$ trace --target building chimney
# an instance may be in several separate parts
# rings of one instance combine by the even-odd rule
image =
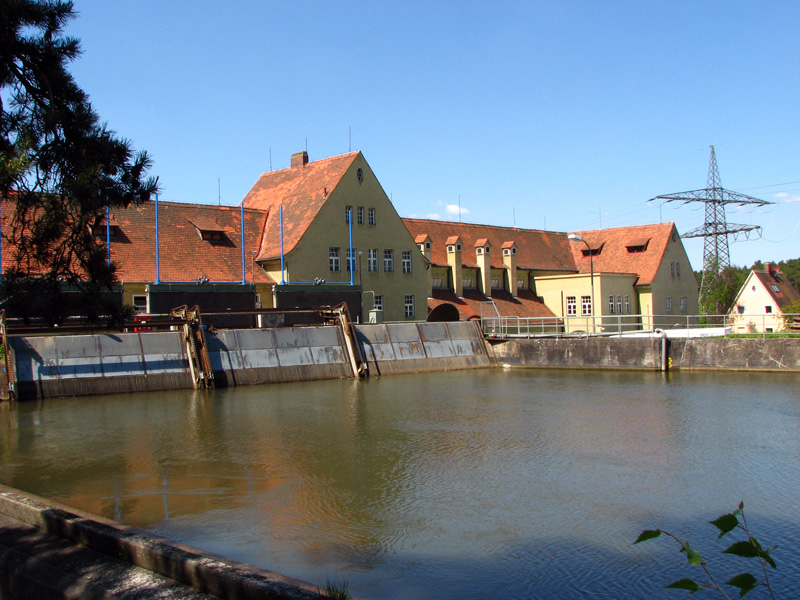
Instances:
[[[291,168],[304,167],[309,162],[308,157],[308,153],[305,151],[292,154],[291,159]]]
[[[476,261],[479,269],[481,282],[481,290],[487,298],[491,298],[491,245],[487,238],[482,238],[475,242]]]
[[[518,293],[517,286],[517,274],[516,247],[513,241],[507,241],[502,244],[503,263],[508,279],[508,291],[513,297],[517,297]]]
[[[459,236],[449,236],[446,241],[447,260],[452,279],[453,287],[453,291],[457,297],[463,297],[462,250],[462,243]]]

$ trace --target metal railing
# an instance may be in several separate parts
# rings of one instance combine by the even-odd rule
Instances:
[[[481,325],[484,335],[490,338],[571,336],[635,336],[651,333],[656,330],[663,331],[670,337],[749,336],[758,335],[762,337],[777,336],[800,337],[800,313],[780,315],[774,313],[742,314],[713,315],[635,314],[555,317],[509,317],[481,315]]]

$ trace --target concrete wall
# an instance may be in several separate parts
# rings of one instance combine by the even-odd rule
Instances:
[[[491,342],[497,363],[523,367],[565,368],[661,369],[663,359],[661,337],[623,338],[609,337],[587,338],[558,338],[518,339]],[[800,338],[759,339],[755,338],[678,338],[668,340],[667,355],[669,369],[708,369],[731,370],[741,369],[760,370],[800,371]]]
[[[343,335],[340,328],[332,326],[314,327],[292,327],[272,329],[224,330],[206,336],[210,360],[214,371],[216,386],[230,386],[289,381],[323,379],[335,379],[353,376],[343,341]]]
[[[181,332],[152,332],[142,333],[68,336],[11,337],[9,341],[14,356],[17,384],[18,398],[29,398],[131,392],[151,390],[191,388],[193,384],[189,369],[185,343]]]
[[[492,366],[492,361],[478,326],[475,321],[463,322],[458,322],[361,325],[357,326],[359,341],[368,364],[370,376],[387,374],[472,368]]]
[[[598,337],[568,338],[560,338],[516,339],[491,343],[498,363],[524,367],[561,368],[603,368],[626,369],[661,369],[661,338],[620,338]]]

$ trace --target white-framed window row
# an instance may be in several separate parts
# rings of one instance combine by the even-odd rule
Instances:
[[[615,296],[610,294],[609,299],[609,314],[616,314],[615,305]]]
[[[407,318],[415,318],[415,310],[414,295],[404,295],[404,316]]]
[[[619,314],[623,314],[623,299],[621,295],[617,295],[617,313]]]
[[[384,272],[389,273],[393,272],[393,250],[389,249],[384,249],[383,258],[383,268]]]
[[[378,256],[378,249],[368,249],[368,272],[372,273],[376,273],[379,271]]]
[[[630,298],[629,294],[624,296],[625,309],[625,313],[627,314],[631,314],[631,307]]]
[[[408,273],[412,273],[412,258],[411,251],[403,250],[402,253],[402,272],[407,274]]]
[[[340,256],[340,248],[329,248],[329,270],[332,272],[337,272],[341,271]]]

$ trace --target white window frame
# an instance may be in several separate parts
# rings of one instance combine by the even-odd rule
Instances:
[[[393,250],[391,249],[384,249],[383,256],[383,268],[384,272],[389,273],[394,272],[393,267],[393,263],[394,259]]]
[[[412,258],[411,251],[405,249],[402,253],[402,273],[412,273]]]
[[[615,311],[615,296],[610,294],[609,299],[609,314],[616,314]]]
[[[629,295],[625,295],[624,300],[625,298],[625,313],[627,314],[631,314],[631,308],[630,297]]]
[[[349,205],[345,207],[345,223],[349,225],[351,223],[351,219],[353,214],[353,207]]]
[[[404,312],[405,318],[415,318],[415,310],[414,295],[404,295]]]
[[[681,297],[680,300],[680,310],[685,312],[687,309],[687,304],[686,297]]]
[[[329,270],[332,272],[340,272],[341,270],[340,248],[331,247],[329,250]]]
[[[581,296],[581,316],[592,316],[592,301],[591,296]]]
[[[577,316],[577,300],[576,296],[566,296],[566,312],[567,316]]]
[[[373,305],[373,309],[383,311],[383,295],[376,295],[374,296]]]
[[[352,272],[358,272],[358,254],[356,248],[347,248],[347,271],[350,272],[351,270],[351,258],[352,260]]]
[[[376,209],[374,208],[368,208],[368,225],[373,226],[377,225],[376,224]]]
[[[147,304],[147,295],[136,294],[132,296],[132,304],[134,309],[134,313],[137,314],[148,313]]]
[[[359,225],[363,225],[364,223],[364,207],[358,207],[357,210],[357,224]]]
[[[378,253],[378,249],[368,249],[368,272],[373,273],[379,272]]]
[[[670,297],[666,297],[666,312],[672,312],[672,298]]]
[[[617,299],[617,313],[619,314],[623,314],[623,303],[622,296],[618,294]]]

